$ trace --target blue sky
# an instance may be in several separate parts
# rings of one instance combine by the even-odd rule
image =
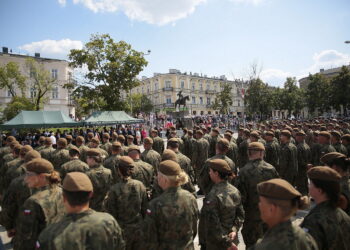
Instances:
[[[149,64],[141,75],[152,76],[153,72],[166,73],[170,67],[183,71],[201,73],[210,76],[219,76],[225,74],[229,79],[247,77],[251,63],[257,63],[261,69],[260,76],[271,85],[282,86],[286,76],[294,76],[298,78],[317,71],[321,68],[330,68],[350,63],[350,44],[345,44],[344,40],[350,40],[350,0],[344,0],[136,0],[2,0],[0,11],[1,30],[0,35],[0,46],[10,47],[15,53],[30,54],[40,52],[43,57],[65,58],[70,48],[80,48],[89,38],[92,33],[108,33],[116,40],[124,40],[132,45],[134,49],[146,52],[149,48],[152,52],[147,57]]]

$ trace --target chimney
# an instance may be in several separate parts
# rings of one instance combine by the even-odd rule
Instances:
[[[321,70],[320,68],[320,72],[324,72],[324,71],[323,67]]]
[[[8,54],[8,48],[6,47],[2,47],[2,51],[4,54]]]
[[[40,57],[40,53],[35,53],[35,57],[39,58]]]

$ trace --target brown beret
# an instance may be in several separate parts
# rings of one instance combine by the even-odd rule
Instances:
[[[321,131],[315,130],[317,131],[313,131],[313,135],[318,136],[320,132]]]
[[[346,134],[342,136],[342,139],[344,139],[348,141],[350,141],[350,134]]]
[[[27,152],[24,157],[24,161],[27,162],[28,162],[36,158],[41,158],[41,154],[37,151],[36,150],[32,150],[28,152]]]
[[[281,135],[287,136],[289,139],[291,136],[291,132],[288,130],[282,130],[281,133]]]
[[[302,196],[300,192],[295,189],[290,183],[282,179],[278,178],[274,179],[271,179],[267,181],[262,182],[258,184],[257,189],[259,195],[262,196],[273,199],[282,200],[291,200]]]
[[[96,144],[100,144],[100,140],[99,139],[94,137],[94,138],[91,139],[91,142]]]
[[[263,144],[259,142],[251,142],[253,143],[249,143],[248,148],[248,150],[263,151],[265,150],[265,148]]]
[[[88,150],[87,151],[86,155],[88,156],[95,157],[97,157],[95,156],[100,157],[101,155],[101,153],[99,149],[95,148],[92,148]]]
[[[219,134],[220,133],[218,128],[215,128],[210,131],[215,132]]]
[[[274,137],[275,136],[273,131],[266,131],[265,134],[265,136],[270,136]]]
[[[337,131],[331,131],[331,135],[337,138],[341,138],[341,134]]]
[[[18,155],[19,154],[22,147],[22,145],[18,144],[16,144],[13,149],[13,153],[14,151],[16,155],[17,154]]]
[[[179,143],[178,139],[176,138],[171,138],[167,141],[170,142],[175,143]]]
[[[52,143],[52,141],[50,137],[46,137],[45,140],[44,144],[47,145],[51,145]]]
[[[176,131],[172,131],[171,130],[170,135],[176,135],[178,133]]]
[[[66,175],[66,176],[63,181],[63,188],[65,191],[72,192],[92,192],[93,190],[93,186],[90,179],[85,173],[77,172],[71,172]]]
[[[140,147],[136,145],[132,145],[128,147],[128,153],[134,150],[138,150],[136,151],[141,152],[140,149]]]
[[[76,146],[72,145],[71,147],[70,145],[69,152],[70,154],[72,152],[74,154],[78,153],[79,155],[80,153],[79,147],[78,149]]]
[[[202,134],[204,134],[202,130],[196,130],[196,134],[204,135]]]
[[[179,164],[178,163],[171,160],[164,160],[166,161],[162,161],[159,166],[159,172],[167,176],[175,176],[180,174],[182,170]]]
[[[227,139],[223,138],[219,139],[221,140],[218,140],[217,144],[219,144],[227,148],[229,148],[229,141]]]
[[[321,167],[314,167],[310,169],[307,173],[308,177],[311,179],[321,180],[326,181],[332,181],[339,182],[341,178],[341,177],[336,171],[329,167],[323,166]]]
[[[122,135],[118,135],[117,140],[123,142],[125,141],[125,137]]]
[[[175,152],[171,150],[167,149],[162,153],[162,161],[168,160],[172,160],[173,161],[178,162],[177,156]]]
[[[121,143],[117,141],[116,141],[112,143],[112,150],[116,151],[117,150],[122,147]]]
[[[108,133],[104,133],[103,136],[103,138],[108,139],[110,138],[110,135]]]
[[[68,140],[72,140],[73,139],[72,135],[66,135],[65,139],[66,138]]]
[[[59,138],[57,142],[57,145],[65,147],[67,146],[67,140],[64,138]]]
[[[16,138],[13,136],[9,136],[6,138],[6,142],[8,143],[12,143],[10,142],[16,141]]]
[[[158,134],[158,131],[154,129],[153,130],[152,128],[151,133],[155,133]]]
[[[119,163],[117,164],[124,166],[128,166],[133,165],[134,167],[134,161],[131,157],[127,156],[123,156],[119,158]]]
[[[232,171],[228,164],[225,160],[219,159],[215,159],[213,160],[209,160],[209,167],[214,170],[222,173],[226,173],[228,174],[232,173]]]
[[[89,138],[93,138],[94,136],[95,135],[91,132],[88,132],[87,137]]]
[[[144,143],[149,144],[153,144],[153,139],[149,137],[145,137],[147,138],[144,138]]]
[[[34,159],[25,164],[27,171],[32,172],[39,174],[44,173],[52,173],[54,170],[54,168],[51,162],[50,162],[45,159],[39,158],[35,158],[37,159]]]
[[[229,129],[225,131],[227,132],[225,133],[230,133],[232,135],[235,133],[231,130]]]
[[[19,154],[24,157],[26,154],[27,153],[32,150],[34,149],[29,145],[24,145],[26,146],[23,146],[20,150]]]
[[[320,158],[321,162],[322,162],[327,165],[329,165],[334,161],[332,160],[338,159],[345,158],[347,157],[343,154],[336,152],[330,152],[332,153],[328,153],[324,155]]]
[[[44,141],[45,143],[45,137],[44,136],[40,136],[39,138],[39,142],[43,143]]]
[[[193,135],[193,131],[192,130],[189,130],[188,129],[187,134],[192,136]]]
[[[331,138],[331,134],[330,133],[326,131],[323,131],[319,133],[319,136],[321,136],[325,137],[329,139]]]
[[[305,132],[301,130],[297,132],[296,131],[296,136],[306,136]]]
[[[224,134],[225,139],[226,138],[228,138],[228,140],[231,140],[232,138],[232,134],[227,132]]]
[[[258,132],[256,131],[254,131],[250,133],[250,136],[255,138],[258,139],[259,139],[260,136]]]
[[[129,135],[128,134],[127,139],[133,139],[135,138],[131,135]]]
[[[10,148],[13,149],[15,145],[19,144],[19,142],[17,141],[11,141],[13,142],[9,143]]]
[[[76,138],[76,142],[84,143],[83,142],[85,141],[84,138],[85,137],[79,136],[77,137]]]

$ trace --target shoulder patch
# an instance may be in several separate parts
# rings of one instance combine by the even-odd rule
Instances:
[[[24,211],[24,215],[30,215],[31,214],[31,210],[27,209],[25,210]]]
[[[35,245],[36,249],[40,249],[40,244],[37,240]]]
[[[147,209],[146,212],[149,216],[150,215],[152,214],[152,211],[149,209]]]
[[[309,229],[304,227],[303,226],[302,230],[307,233],[309,232]]]

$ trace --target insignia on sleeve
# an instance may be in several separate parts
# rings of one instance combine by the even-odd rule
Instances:
[[[37,240],[36,242],[36,246],[35,244],[36,249],[40,249],[40,244]]]
[[[31,214],[31,210],[27,209],[25,210],[24,211],[24,215],[30,215]]]
[[[304,230],[304,232],[308,233],[309,231],[309,229],[308,228],[304,228],[303,226],[302,230]]]
[[[208,205],[212,204],[211,203],[211,201],[210,200],[206,200],[205,204],[206,203]]]
[[[149,209],[147,209],[146,212],[149,216],[150,215],[152,214],[152,211]]]

